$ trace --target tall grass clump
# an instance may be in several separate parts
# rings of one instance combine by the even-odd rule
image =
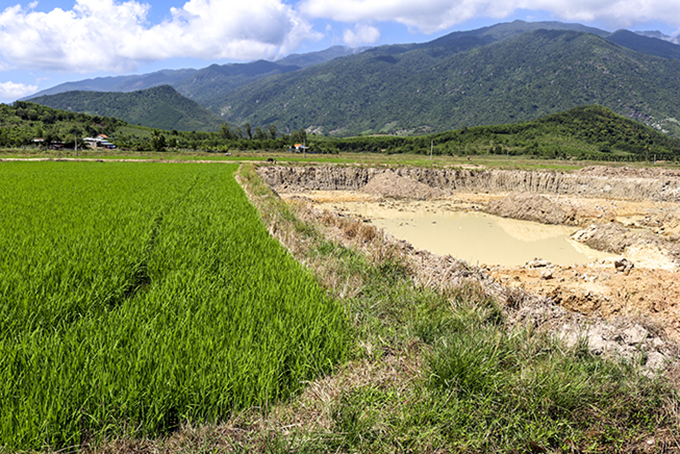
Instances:
[[[258,216],[233,178],[234,165],[126,163],[3,163],[0,170],[0,450],[56,449],[88,443],[112,436],[155,436],[176,429],[184,422],[214,422],[226,419],[235,411],[288,398],[306,380],[327,371],[343,357],[348,341],[347,321],[342,308],[323,291],[313,276],[268,235]]]

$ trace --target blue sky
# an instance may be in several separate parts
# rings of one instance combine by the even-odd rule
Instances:
[[[291,53],[301,53],[324,49],[333,45],[344,45],[352,47],[427,41],[454,31],[467,30],[517,19],[530,21],[553,20],[581,23],[612,31],[621,28],[636,30],[657,30],[676,38],[680,31],[680,1],[674,0],[270,0],[1,0],[0,5],[0,102],[9,102],[64,82],[102,76],[145,73],[162,69],[201,68],[214,63],[243,62],[261,59],[275,60]]]

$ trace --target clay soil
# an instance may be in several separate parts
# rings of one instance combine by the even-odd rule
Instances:
[[[302,198],[343,210],[342,202],[374,203],[404,211],[422,210],[483,211],[506,217],[582,227],[573,238],[594,248],[614,253],[616,258],[584,265],[560,266],[538,260],[519,267],[484,266],[483,271],[504,287],[520,288],[531,294],[549,299],[570,311],[588,316],[596,316],[610,319],[621,316],[644,320],[676,341],[680,339],[680,203],[643,200],[583,197],[560,194],[479,193],[433,190],[394,175],[370,181],[365,190],[345,191],[279,191],[283,198]],[[625,175],[625,170],[584,169],[583,174],[599,174],[615,172],[618,178],[654,178],[656,175]]]

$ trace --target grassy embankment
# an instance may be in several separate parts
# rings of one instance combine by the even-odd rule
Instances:
[[[232,176],[237,167],[187,164],[13,162],[0,164],[0,451],[51,450],[84,446],[105,438],[157,437],[179,428],[184,423],[202,424],[227,419],[233,412],[286,398],[308,380],[330,368],[345,355],[348,338],[343,309],[319,287],[312,276],[269,236]]]

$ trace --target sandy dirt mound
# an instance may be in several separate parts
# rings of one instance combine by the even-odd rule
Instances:
[[[440,189],[432,187],[406,177],[400,176],[392,172],[386,172],[374,176],[362,189],[363,192],[386,198],[405,199],[416,199],[420,200],[433,199],[445,196],[446,192]]]
[[[510,194],[502,200],[494,201],[489,203],[486,208],[487,212],[503,217],[540,222],[550,224],[573,224],[575,221],[575,215],[574,211],[568,208],[564,208],[545,197],[537,194],[516,192]]]
[[[572,239],[583,243],[595,249],[617,254],[623,254],[637,265],[641,267],[671,270],[676,269],[680,264],[680,245],[650,231],[634,231],[618,223],[607,223],[605,224],[594,224],[585,229],[579,231],[572,235]]]

